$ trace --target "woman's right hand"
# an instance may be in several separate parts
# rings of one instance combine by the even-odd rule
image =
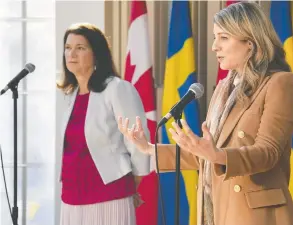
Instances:
[[[129,124],[129,119],[127,118],[126,117],[124,121],[120,115],[118,118],[118,128],[123,135],[131,142],[142,152],[148,154],[153,154],[154,150],[153,145],[148,142],[143,129],[142,127],[142,123],[139,117],[136,117],[136,124],[133,124],[131,128],[130,129],[128,128]]]

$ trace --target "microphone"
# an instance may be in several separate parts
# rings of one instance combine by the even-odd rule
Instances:
[[[35,69],[35,65],[34,65],[30,63],[29,63],[25,65],[24,69],[17,74],[6,86],[5,88],[1,90],[0,95],[4,94],[5,92],[11,88],[16,86],[19,82],[22,79],[29,73],[33,72]]]
[[[158,126],[159,127],[166,123],[169,119],[175,116],[179,113],[182,112],[186,105],[192,101],[192,100],[200,98],[203,94],[204,92],[204,88],[202,84],[198,83],[193,83],[189,88],[188,92],[183,96],[179,102],[175,104],[167,114],[159,121]]]

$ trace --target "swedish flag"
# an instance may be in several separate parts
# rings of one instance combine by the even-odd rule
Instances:
[[[173,105],[179,101],[188,90],[191,84],[196,82],[196,70],[194,44],[191,27],[189,1],[173,1],[172,4],[171,14],[169,30],[168,51],[166,62],[163,97],[162,114],[164,115],[169,112]],[[180,224],[185,225],[192,225],[196,224],[196,188],[198,176],[197,171],[182,171],[180,179]],[[175,205],[175,172],[161,173],[161,181],[166,217],[166,221],[168,225],[174,225]],[[198,103],[194,101],[186,106],[183,113],[183,117],[187,122],[193,131],[198,135],[200,135],[200,124]],[[162,143],[174,143],[168,130],[171,126],[170,121],[164,126],[162,128]],[[159,219],[158,224],[163,224],[160,219],[161,211],[159,208]]]
[[[272,1],[271,6],[271,19],[274,27],[277,32],[286,52],[286,59],[290,66],[292,71],[293,71],[293,20],[293,2],[291,1]],[[291,165],[291,178],[289,186],[290,191],[292,196],[293,196],[293,135],[292,138],[292,144]]]

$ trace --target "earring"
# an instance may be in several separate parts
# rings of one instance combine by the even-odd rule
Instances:
[[[98,66],[98,61],[96,59],[95,63],[94,70],[96,70]]]
[[[249,49],[252,50],[253,48],[253,46],[251,42],[249,42]]]

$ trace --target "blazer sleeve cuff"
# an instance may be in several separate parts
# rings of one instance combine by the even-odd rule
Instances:
[[[169,145],[169,147],[161,149],[159,147],[158,152],[158,161],[159,165],[158,165],[160,172],[166,172],[175,171],[176,169],[176,165],[175,161],[176,157],[176,150],[174,146]],[[199,162],[198,158],[194,155],[185,151],[181,150],[180,157],[180,170],[198,170],[199,168]]]
[[[150,156],[147,155],[143,153],[137,152],[138,153],[131,156],[132,171],[133,175],[138,176],[145,176],[149,174],[150,172]]]
[[[222,176],[224,181],[236,176],[240,176],[239,175],[241,171],[239,171],[239,165],[241,162],[240,156],[237,150],[238,149],[230,148],[226,148],[221,150],[224,151],[226,155],[226,165],[214,164],[213,169],[214,167],[214,172],[216,176]]]

